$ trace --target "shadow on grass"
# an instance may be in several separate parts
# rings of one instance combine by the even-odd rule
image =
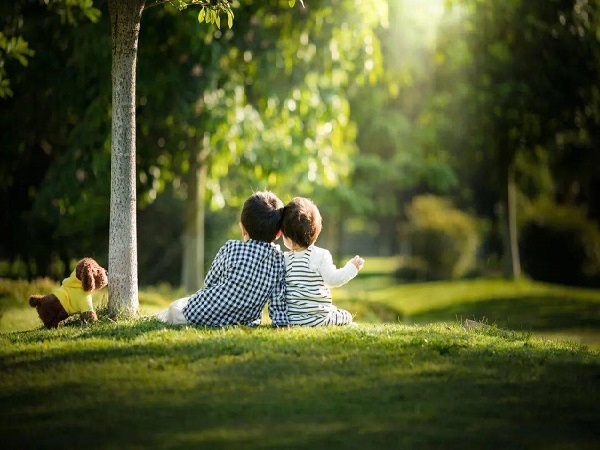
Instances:
[[[543,331],[567,328],[593,328],[600,329],[600,303],[561,297],[520,296],[513,298],[496,298],[484,301],[459,303],[411,315],[407,321],[421,323],[443,321],[454,321],[465,318],[480,320],[484,318],[489,323],[495,324],[500,327],[518,330]]]
[[[347,310],[353,314],[356,321],[370,323],[397,323],[402,320],[404,315],[403,312],[383,302],[349,299],[334,303],[339,307]]]
[[[348,335],[332,336],[317,341],[311,336],[262,341],[251,333],[246,338],[237,336],[236,354],[219,346],[223,335],[208,332],[207,341],[173,347],[167,344],[117,346],[111,349],[83,349],[67,366],[71,372],[88,366],[88,361],[96,361],[100,379],[84,372],[81,381],[62,374],[61,355],[40,355],[48,363],[57,363],[58,367],[10,366],[7,374],[58,378],[54,384],[16,384],[12,391],[0,387],[2,405],[0,429],[9,448],[258,448],[345,448],[370,449],[393,448],[574,448],[596,448],[600,441],[596,422],[600,409],[597,399],[600,366],[575,359],[568,351],[543,349],[537,351],[469,346],[468,335],[430,332],[427,341],[402,332],[407,341],[391,346],[387,336],[362,336],[362,342],[347,342]],[[195,361],[195,353],[203,351],[219,359]],[[140,364],[139,352],[156,360],[152,365]],[[183,364],[172,364],[172,354],[181,355]]]
[[[47,341],[68,343],[72,345],[65,349],[64,356],[57,354],[57,363],[64,357],[75,360],[86,354],[96,355],[93,359],[108,357],[113,351],[126,350],[126,354],[135,355],[148,353],[148,348],[161,347],[156,343],[148,344],[143,342],[146,336],[151,336],[157,333],[165,333],[165,340],[177,340],[177,336],[190,330],[196,330],[201,333],[204,339],[209,339],[213,336],[221,334],[226,328],[217,328],[186,326],[173,326],[167,325],[153,318],[145,318],[124,322],[116,322],[105,317],[100,317],[98,322],[92,323],[84,323],[78,320],[67,321],[57,329],[47,329],[42,326],[33,330],[4,333],[1,338],[9,344],[43,344]],[[140,344],[125,346],[119,342],[125,341],[125,345],[136,340],[142,341]],[[18,350],[15,354],[27,352],[29,350]],[[250,327],[238,327],[250,331]],[[95,353],[94,349],[98,347],[102,348]],[[50,355],[41,355],[43,359]],[[10,351],[4,354],[10,356]],[[228,329],[239,328],[237,327],[229,327]],[[0,367],[2,367],[2,360],[0,360]]]

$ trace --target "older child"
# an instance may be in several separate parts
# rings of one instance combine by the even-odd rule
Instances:
[[[268,311],[274,326],[287,326],[288,322],[285,298],[285,264],[283,254],[273,241],[280,236],[283,203],[271,192],[257,192],[247,199],[242,209],[240,227],[244,241],[230,240],[225,243],[218,252],[205,279],[205,287],[189,297],[182,298],[172,303],[168,309],[157,314],[157,319],[170,324],[193,324],[219,327],[234,324],[253,326],[260,325],[263,307],[269,301]]]
[[[339,287],[355,277],[364,264],[364,260],[357,256],[348,261],[343,268],[337,269],[333,262],[330,252],[314,245],[321,231],[322,221],[318,208],[312,201],[306,198],[296,197],[284,207],[282,228],[284,245],[291,251],[285,253],[286,273],[286,297],[288,317],[290,325],[304,325],[309,326],[349,324],[353,322],[353,317],[348,311],[336,308],[332,303],[331,287]]]

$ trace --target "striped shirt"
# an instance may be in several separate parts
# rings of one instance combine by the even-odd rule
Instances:
[[[268,311],[274,326],[287,326],[288,322],[285,300],[285,266],[283,254],[276,244],[252,240],[245,242],[234,240],[227,241],[218,252],[205,279],[205,287],[192,295],[183,310],[183,315],[188,322],[196,325],[221,326],[236,324],[253,326],[260,325],[263,307],[269,302]]]
[[[337,269],[333,262],[330,252],[324,249],[312,245],[303,251],[291,251],[285,253],[286,272],[285,277],[287,311],[290,325],[306,325],[313,326],[323,324],[331,312],[337,309],[332,303],[331,287],[337,287],[346,283],[356,276],[358,269],[349,261],[343,268]]]

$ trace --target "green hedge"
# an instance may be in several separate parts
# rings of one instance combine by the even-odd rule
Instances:
[[[476,219],[466,213],[455,208],[449,200],[431,195],[416,196],[406,209],[408,221],[403,227],[405,236],[410,244],[412,262],[408,265],[419,279],[436,280],[461,278],[475,266],[477,249],[480,241]],[[400,274],[404,273],[401,269]]]
[[[587,219],[584,210],[578,207],[552,204],[545,204],[534,205],[528,215],[528,219],[522,226],[520,237],[520,245],[522,265],[528,275],[537,280],[570,285],[593,286],[600,286],[600,230],[597,223]]]

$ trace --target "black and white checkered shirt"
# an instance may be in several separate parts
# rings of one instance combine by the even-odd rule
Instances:
[[[246,241],[230,240],[223,245],[217,254],[205,279],[205,287],[190,297],[188,304],[182,311],[188,322],[198,325],[221,326],[240,324],[251,326],[260,325],[264,305],[269,301],[269,316],[275,326],[288,326],[287,308],[285,300],[285,264],[283,254],[276,244],[253,240]]]

